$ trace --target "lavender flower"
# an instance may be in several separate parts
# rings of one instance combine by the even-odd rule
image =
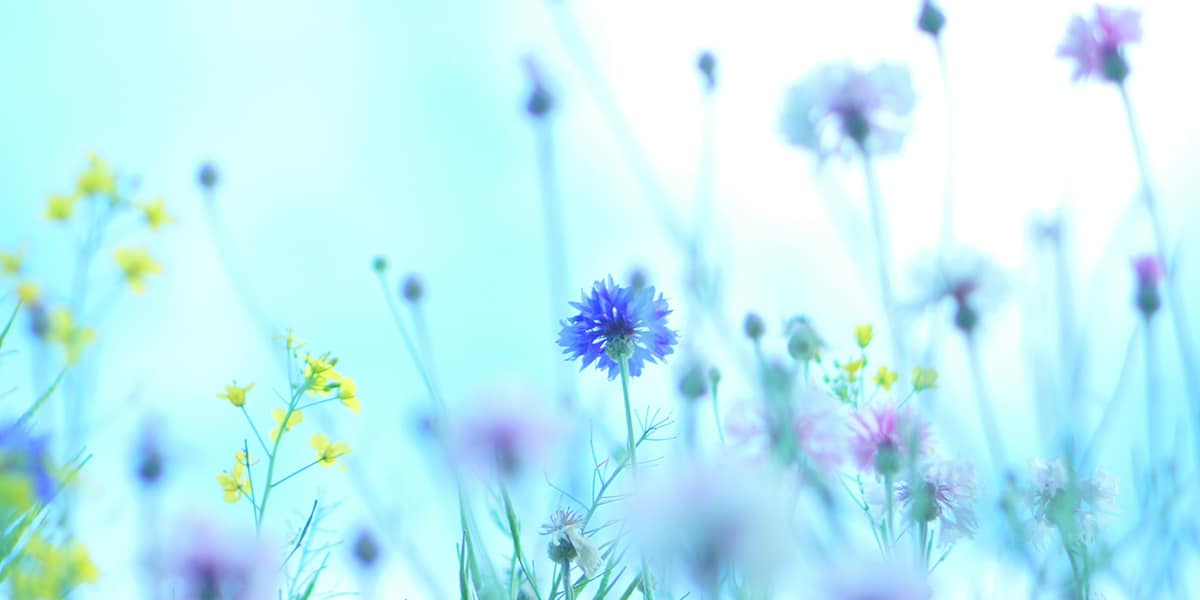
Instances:
[[[1134,259],[1133,266],[1137,282],[1137,291],[1135,297],[1135,303],[1141,313],[1148,319],[1161,307],[1161,298],[1159,290],[1160,283],[1165,279],[1166,271],[1164,263],[1157,255],[1147,254]]]
[[[845,458],[847,441],[844,425],[845,419],[841,406],[837,401],[813,387],[808,387],[796,394],[794,403],[783,411],[771,411],[764,405],[744,404],[737,408],[727,421],[727,429],[732,437],[742,445],[763,454],[785,442],[785,436],[792,436],[796,447],[820,472],[829,473],[840,466]]]
[[[28,479],[36,498],[43,503],[49,503],[53,498],[56,488],[56,483],[50,472],[49,458],[47,453],[45,437],[31,435],[21,422],[15,422],[0,430],[0,474],[7,475],[13,473]]]
[[[896,153],[901,147],[908,118],[916,105],[908,69],[902,66],[882,63],[865,72],[845,61],[820,65],[790,88],[785,98],[781,122],[781,129],[787,143],[813,151],[821,158],[845,149],[859,149],[876,154]]]
[[[910,408],[899,408],[892,404],[877,404],[860,410],[853,415],[851,427],[854,436],[851,442],[851,452],[860,470],[872,469],[882,475],[895,475],[910,456],[927,453],[928,443],[928,433],[925,424],[919,421]]]
[[[960,539],[973,537],[978,528],[978,521],[972,506],[976,493],[976,481],[973,469],[970,464],[959,461],[935,460],[923,465],[919,487],[915,491],[907,480],[899,481],[896,490],[897,499],[901,506],[907,509],[914,521],[923,522],[938,520],[940,545],[946,546]]]
[[[941,256],[929,255],[917,261],[913,276],[920,290],[919,304],[934,304],[950,298],[955,307],[954,323],[959,329],[968,333],[974,330],[981,316],[996,309],[1008,295],[1009,287],[1003,269],[989,256],[978,250],[964,247],[950,250]]]
[[[568,360],[583,358],[581,371],[595,362],[598,369],[607,370],[609,379],[615,378],[620,372],[619,360],[627,359],[630,376],[640,376],[645,362],[656,363],[672,353],[678,335],[667,327],[667,316],[671,311],[661,293],[656,299],[654,286],[626,287],[616,285],[610,275],[606,280],[596,281],[589,295],[581,295],[581,301],[570,304],[580,312],[564,321],[557,343],[563,348]]]
[[[444,429],[445,438],[451,458],[462,465],[490,475],[495,474],[509,478],[517,476],[529,468],[544,463],[551,458],[552,449],[566,429],[565,422],[552,411],[529,400],[530,393],[504,389],[501,385],[485,398],[481,398],[463,411],[451,416]]]
[[[1078,15],[1072,19],[1066,37],[1058,49],[1058,56],[1075,61],[1073,80],[1077,81],[1093,76],[1100,76],[1109,81],[1120,84],[1128,76],[1129,68],[1122,51],[1124,44],[1141,41],[1140,13],[1135,10],[1096,5],[1094,18],[1090,21]]]
[[[275,554],[271,547],[255,540],[252,535],[241,535],[207,522],[198,521],[179,528],[173,538],[177,546],[173,548],[167,562],[171,577],[170,588],[177,600],[207,600],[217,598],[225,600],[256,600],[273,597],[277,565],[270,560]]]
[[[1035,539],[1042,537],[1047,531],[1056,528],[1072,543],[1091,544],[1099,528],[1116,510],[1115,501],[1118,492],[1117,479],[1098,468],[1090,478],[1084,478],[1078,473],[1070,473],[1061,457],[1048,462],[1034,457],[1029,463],[1031,485],[1027,497],[1032,516]]]

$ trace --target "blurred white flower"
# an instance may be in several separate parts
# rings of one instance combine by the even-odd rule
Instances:
[[[790,144],[811,150],[822,158],[834,153],[862,149],[873,154],[887,154],[899,151],[915,104],[915,98],[908,69],[900,65],[881,63],[868,70],[863,70],[846,61],[819,65],[788,90],[785,97],[780,126],[786,141]]]
[[[920,488],[913,488],[908,480],[902,480],[897,485],[896,494],[899,504],[907,510],[911,518],[928,522],[938,521],[939,546],[947,546],[963,538],[972,538],[978,528],[978,521],[973,506],[977,491],[977,483],[972,465],[963,461],[935,459],[922,466]]]
[[[794,401],[785,406],[773,407],[761,402],[747,402],[734,407],[727,419],[726,428],[733,439],[757,455],[766,455],[782,445],[792,445],[821,472],[828,473],[839,467],[846,458],[849,433],[846,428],[847,418],[843,406],[828,394],[813,386],[803,386],[793,395]]]
[[[961,247],[950,249],[941,254],[927,254],[915,260],[912,272],[912,278],[917,288],[915,301],[918,306],[933,305],[950,298],[955,304],[955,325],[965,331],[973,331],[981,316],[997,309],[1007,298],[1010,288],[1004,269],[988,255],[973,248]]]
[[[460,465],[490,475],[494,474],[507,478],[517,477],[527,470],[543,467],[555,459],[555,448],[570,427],[566,417],[560,413],[549,399],[522,387],[496,385],[470,405],[453,412],[439,429],[445,440],[451,459]]]
[[[1049,462],[1034,457],[1030,462],[1030,487],[1027,494],[1036,541],[1054,529],[1058,529],[1065,536],[1081,543],[1090,544],[1098,531],[1116,511],[1116,498],[1118,494],[1118,483],[1115,477],[1098,469],[1088,479],[1076,471],[1073,476],[1060,457]]]

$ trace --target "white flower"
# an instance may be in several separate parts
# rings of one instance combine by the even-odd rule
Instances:
[[[1048,462],[1034,457],[1030,462],[1030,488],[1026,497],[1031,511],[1033,525],[1043,534],[1057,527],[1063,535],[1085,544],[1091,544],[1098,530],[1116,512],[1115,501],[1119,490],[1116,478],[1098,468],[1090,478],[1085,478],[1079,473],[1072,474],[1060,457]]]
[[[602,561],[598,548],[581,530],[584,524],[579,515],[569,510],[560,509],[552,515],[550,523],[542,526],[541,534],[551,536],[551,554],[568,549],[568,554],[573,553],[569,558],[579,565],[586,577],[591,577],[602,565]]]

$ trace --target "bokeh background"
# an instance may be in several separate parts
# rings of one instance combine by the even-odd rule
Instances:
[[[834,160],[820,168],[777,135],[779,109],[785,87],[822,60],[898,61],[911,67],[919,103],[905,151],[879,163],[899,271],[936,245],[949,138],[953,140],[957,238],[991,254],[1010,271],[1013,294],[985,329],[986,373],[1016,460],[1047,452],[1029,375],[1046,323],[1026,315],[1048,310],[1044,260],[1032,241],[1032,225],[1058,213],[1066,218],[1078,314],[1089,348],[1087,422],[1111,395],[1135,324],[1129,257],[1149,249],[1149,229],[1135,203],[1139,183],[1119,98],[1110,85],[1070,83],[1070,65],[1053,56],[1071,15],[1091,8],[1075,1],[947,2],[944,41],[954,113],[950,132],[937,54],[914,26],[918,2],[848,0],[837,2],[580,1],[562,5],[533,1],[402,2],[14,2],[0,7],[0,246],[26,246],[33,271],[65,290],[70,254],[66,240],[41,214],[48,195],[67,189],[92,150],[140,179],[140,197],[163,196],[177,221],[149,242],[166,269],[142,296],[125,295],[100,324],[88,449],[94,456],[83,477],[79,529],[103,575],[85,597],[131,597],[139,574],[134,547],[141,515],[132,469],[136,439],[147,425],[159,432],[169,455],[165,519],[201,512],[244,523],[247,510],[223,504],[213,478],[242,442],[244,423],[215,393],[231,380],[257,383],[262,392],[287,386],[276,355],[235,292],[209,235],[194,172],[208,159],[220,167],[219,209],[238,265],[273,329],[292,328],[316,350],[330,349],[358,382],[364,416],[337,415],[337,432],[356,448],[347,460],[397,513],[399,526],[450,583],[457,537],[445,479],[415,424],[428,402],[388,315],[370,260],[387,255],[393,274],[415,272],[424,279],[437,374],[451,405],[486,397],[499,382],[520,381],[550,397],[559,360],[553,323],[569,309],[550,305],[534,129],[523,108],[531,83],[523,61],[534,56],[557,103],[551,120],[563,201],[569,289],[577,290],[610,273],[620,280],[639,268],[676,303],[675,325],[688,323],[683,257],[659,226],[607,105],[569,52],[573,44],[586,44],[677,213],[687,215],[710,177],[716,217],[705,241],[722,279],[723,307],[734,324],[750,309],[765,315],[771,336],[793,314],[808,314],[835,348],[850,349],[853,325],[883,319],[874,290],[861,181],[856,164]],[[1200,151],[1200,87],[1187,84],[1200,5],[1163,1],[1143,2],[1145,42],[1131,49],[1131,89],[1173,238],[1195,229]],[[948,445],[961,455],[985,461],[959,340],[944,340],[939,420]],[[346,500],[329,524],[351,530],[368,521],[345,472],[321,470],[280,503],[305,512],[316,488],[329,501]],[[725,398],[748,398],[753,383],[737,371],[749,348],[740,337],[708,331],[695,343],[728,373]],[[596,371],[579,374],[582,401],[597,420],[619,424],[619,390]],[[636,384],[634,401],[675,409],[679,363],[648,371]],[[385,583],[414,597],[433,597],[392,550]],[[31,388],[28,352],[0,362],[5,387]],[[705,48],[717,56],[718,87],[708,102],[694,62]],[[1167,352],[1163,389],[1182,404],[1174,352]],[[340,553],[330,585],[355,586],[347,553]],[[1186,291],[1198,289],[1191,246],[1180,250]],[[1128,451],[1117,447],[1105,467],[1128,482]],[[982,590],[1002,578],[1003,568],[984,566],[972,573]],[[701,167],[705,123],[712,125],[713,161]],[[945,568],[948,587],[960,571]]]

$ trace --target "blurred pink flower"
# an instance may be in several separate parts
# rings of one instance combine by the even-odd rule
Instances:
[[[177,528],[173,537],[174,545],[165,565],[169,571],[167,583],[173,598],[180,600],[206,600],[217,598],[224,600],[257,600],[274,597],[279,558],[273,548],[257,539],[252,531],[239,531],[211,522],[198,520]]]
[[[1102,76],[1111,81],[1121,82],[1129,70],[1121,55],[1121,49],[1124,44],[1141,41],[1140,14],[1137,10],[1096,5],[1094,18],[1090,21],[1078,15],[1072,19],[1066,37],[1059,47],[1057,56],[1075,61],[1073,80],[1077,81],[1092,76]]]
[[[1157,255],[1151,254],[1146,254],[1133,259],[1133,267],[1140,285],[1156,285],[1162,281],[1165,277],[1166,272],[1164,263]]]
[[[786,92],[781,120],[781,131],[789,144],[809,149],[822,158],[830,154],[860,147],[875,154],[895,153],[900,149],[910,116],[915,106],[915,98],[908,69],[900,65],[881,63],[868,70],[861,69],[848,62],[836,62],[819,65]]]
[[[771,449],[779,446],[785,435],[792,435],[797,447],[820,471],[828,473],[839,467],[845,458],[848,437],[845,428],[845,416],[841,406],[836,400],[814,387],[808,387],[795,394],[795,401],[789,406],[780,411],[772,411],[762,403],[744,403],[735,409],[727,419],[726,428],[732,438],[741,445],[751,449],[756,453],[768,454]]]
[[[918,419],[910,408],[899,408],[889,402],[862,408],[853,414],[850,426],[854,436],[850,442],[851,452],[860,470],[872,469],[881,474],[896,474],[909,457],[926,453],[928,449],[928,427]]]
[[[450,416],[445,426],[444,433],[450,456],[457,464],[489,474],[496,474],[507,478],[516,477],[526,470],[544,465],[553,459],[552,451],[568,428],[566,420],[552,407],[534,402],[535,395],[529,391],[511,390],[500,390]]]

